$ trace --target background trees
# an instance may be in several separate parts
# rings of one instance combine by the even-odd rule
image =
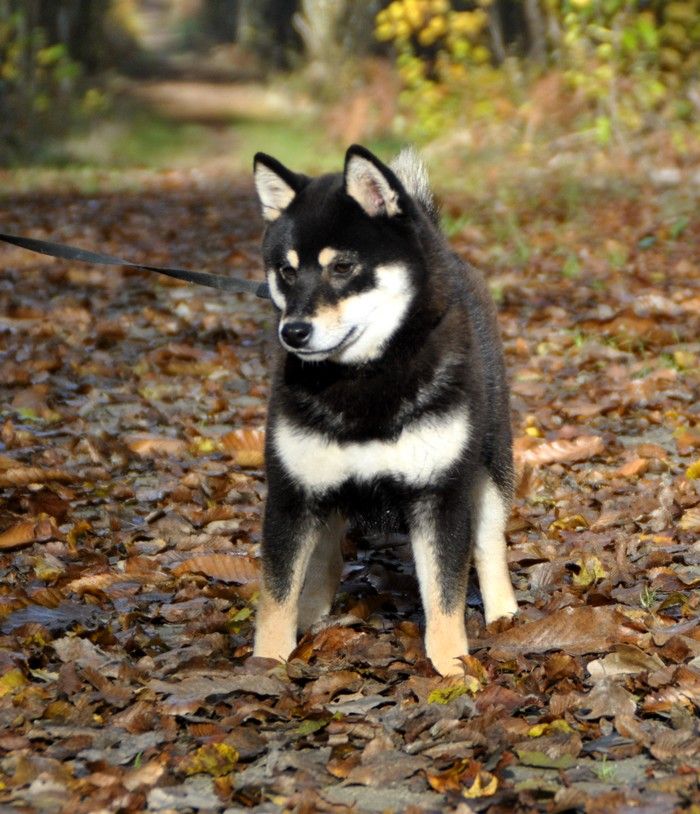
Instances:
[[[105,76],[111,72],[143,77],[173,70],[172,54],[195,50],[200,56],[183,64],[193,69],[211,48],[229,47],[225,57],[232,71],[243,63],[268,80],[294,70],[321,99],[337,98],[377,75],[376,69],[366,70],[365,57],[380,57],[395,67],[401,88],[397,133],[419,140],[430,140],[452,128],[464,128],[479,120],[521,120],[527,138],[548,124],[548,113],[537,100],[550,99],[554,121],[565,111],[574,129],[594,129],[599,142],[619,141],[664,121],[694,120],[700,109],[700,0],[391,0],[83,0],[0,0],[0,160],[31,154],[44,139],[105,107]]]

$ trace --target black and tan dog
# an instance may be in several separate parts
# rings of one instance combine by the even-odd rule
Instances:
[[[426,652],[440,674],[461,673],[458,657],[468,651],[464,614],[468,572],[473,554],[488,621],[517,611],[506,562],[505,527],[512,490],[512,460],[508,394],[494,307],[481,274],[454,256],[439,228],[425,169],[413,151],[405,151],[388,167],[363,147],[353,146],[347,151],[344,172],[313,178],[294,173],[264,153],[255,156],[255,183],[267,226],[262,249],[272,298],[279,312],[280,354],[273,381],[267,428],[267,471],[269,491],[264,520],[263,585],[258,611],[254,655],[285,659],[294,648],[298,634],[330,611],[342,570],[340,543],[347,519],[384,528],[394,522],[409,532],[426,620]]]

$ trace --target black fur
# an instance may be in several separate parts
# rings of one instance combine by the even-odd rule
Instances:
[[[390,527],[407,528],[415,511],[428,500],[437,523],[442,605],[448,611],[466,589],[474,520],[473,492],[478,475],[488,472],[508,504],[513,487],[509,399],[494,307],[482,274],[454,255],[429,211],[412,199],[391,170],[362,148],[351,148],[347,156],[362,155],[383,173],[398,196],[399,214],[370,217],[346,191],[343,173],[311,179],[294,174],[262,153],[255,160],[278,172],[297,194],[280,218],[268,224],[262,247],[266,269],[279,269],[292,247],[300,254],[300,267],[292,284],[277,273],[277,282],[289,309],[298,315],[313,314],[319,303],[335,304],[350,294],[372,289],[377,265],[400,262],[409,268],[415,296],[402,322],[378,359],[361,364],[340,364],[334,361],[306,362],[280,347],[275,367],[269,408],[266,456],[269,493],[265,515],[263,552],[265,576],[271,593],[280,601],[286,596],[298,538],[310,518],[322,519],[335,510],[385,531]],[[471,429],[468,444],[455,464],[437,480],[419,489],[388,475],[363,484],[350,481],[320,494],[309,494],[286,470],[273,443],[274,427],[281,417],[324,434],[340,443],[396,438],[404,426],[428,414],[441,415],[464,403]],[[323,278],[316,259],[320,250],[329,245],[342,250],[362,266],[348,281]]]

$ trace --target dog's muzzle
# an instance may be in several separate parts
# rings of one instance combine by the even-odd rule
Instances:
[[[282,326],[280,331],[281,337],[285,344],[294,349],[302,349],[307,345],[311,337],[313,329],[313,325],[309,322],[303,321],[294,321],[286,323]]]

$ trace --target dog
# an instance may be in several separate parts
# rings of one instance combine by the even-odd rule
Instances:
[[[494,306],[482,275],[452,253],[443,234],[424,166],[414,150],[405,150],[388,166],[361,145],[348,148],[343,172],[312,178],[294,172],[263,152],[254,156],[254,182],[266,224],[262,250],[271,297],[278,314],[279,357],[273,373],[266,431],[267,498],[263,525],[261,594],[257,611],[254,656],[286,660],[296,645],[296,635],[329,614],[342,572],[341,541],[348,521],[364,520],[368,527],[405,529],[410,537],[425,618],[425,649],[436,671],[445,676],[463,673],[459,656],[468,653],[465,616],[468,571],[473,557],[479,579],[487,623],[518,610],[506,561],[505,526],[514,485],[508,390]]]

